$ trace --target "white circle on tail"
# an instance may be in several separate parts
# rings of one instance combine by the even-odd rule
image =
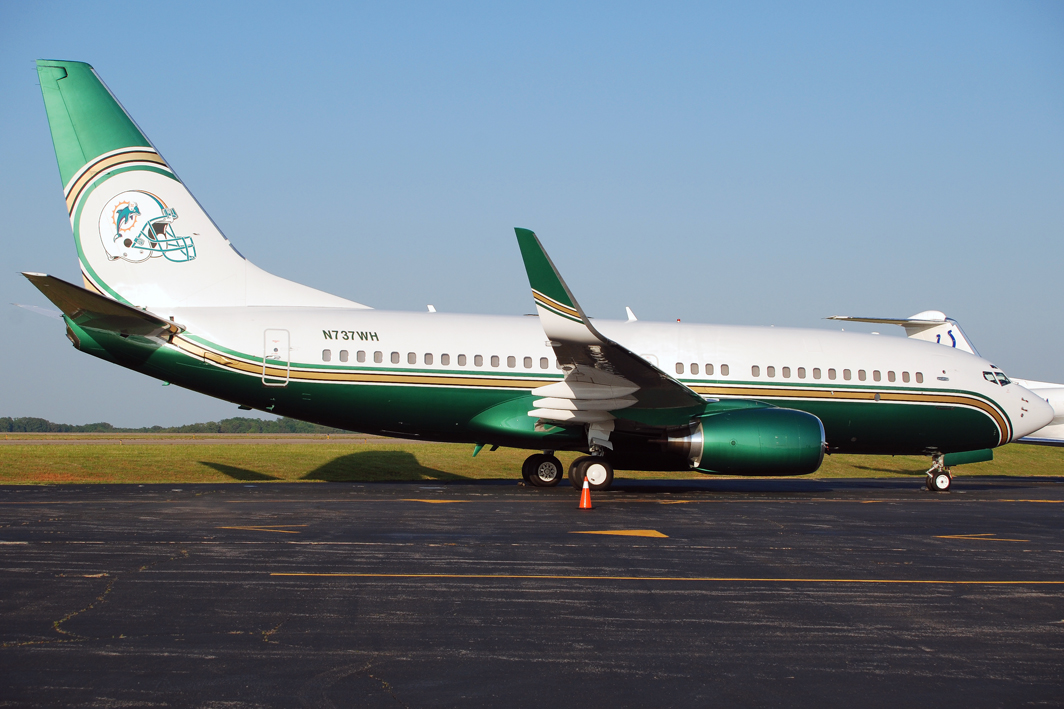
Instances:
[[[168,208],[162,200],[153,194],[141,191],[126,191],[114,197],[105,204],[100,216],[99,226],[101,239],[109,260],[122,259],[132,263],[144,262],[150,258],[162,257],[173,262],[185,262],[193,260],[197,254],[191,237],[176,235],[172,226],[178,217],[176,210]]]

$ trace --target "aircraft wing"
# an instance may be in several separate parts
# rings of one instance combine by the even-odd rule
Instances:
[[[564,381],[538,388],[534,393],[543,397],[535,402],[536,408],[528,414],[544,420],[571,423],[590,423],[611,421],[615,418],[626,418],[625,412],[652,409],[703,410],[706,402],[701,396],[636,354],[599,333],[577,302],[534,233],[529,230],[519,228],[515,230],[542,327],[565,374]]]
[[[80,327],[108,331],[128,335],[156,336],[169,333],[174,334],[184,331],[184,327],[141,309],[130,306],[49,275],[33,273],[22,274],[69,318]]]

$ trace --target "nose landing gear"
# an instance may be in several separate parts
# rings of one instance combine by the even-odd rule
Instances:
[[[927,472],[926,486],[929,491],[936,492],[944,492],[950,489],[952,481],[952,476],[949,468],[944,463],[944,457],[942,453],[935,453],[932,458],[932,466]]]

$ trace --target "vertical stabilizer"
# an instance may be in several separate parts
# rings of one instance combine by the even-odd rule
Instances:
[[[274,305],[333,307],[366,307],[269,274],[246,261],[229,242],[88,64],[69,61],[38,60],[37,68],[74,237],[86,287],[131,305],[160,307]]]

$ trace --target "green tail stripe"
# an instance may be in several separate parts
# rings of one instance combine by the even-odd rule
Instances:
[[[562,281],[560,276],[535,235],[531,230],[516,228],[515,229],[531,288],[568,307],[577,310],[575,302]]]
[[[58,164],[64,188],[81,168],[102,154],[123,148],[151,146],[146,138],[87,63],[69,61],[37,60],[37,69]]]

